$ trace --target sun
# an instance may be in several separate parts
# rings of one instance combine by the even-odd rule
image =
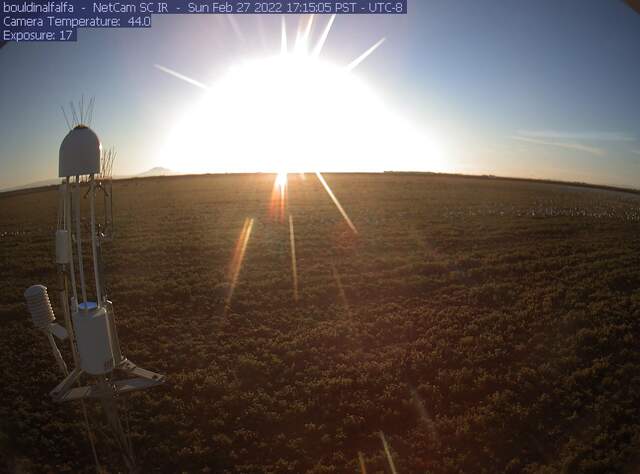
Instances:
[[[395,113],[378,92],[353,70],[383,42],[379,42],[345,68],[318,57],[328,33],[330,22],[317,45],[313,48],[309,39],[310,27],[298,34],[294,47],[289,50],[284,27],[281,53],[267,57],[240,61],[213,85],[205,85],[160,66],[163,70],[206,89],[202,100],[184,113],[175,125],[161,151],[160,163],[169,169],[186,173],[229,172],[262,172],[285,173],[328,171],[370,171],[430,169],[436,171],[443,166],[432,137]]]

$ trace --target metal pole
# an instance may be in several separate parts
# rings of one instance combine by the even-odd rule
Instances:
[[[65,187],[64,210],[64,226],[68,233],[68,240],[69,268],[73,297],[77,305],[78,300],[76,282],[72,240],[72,232],[71,201],[71,187],[70,178],[67,176]],[[68,292],[64,294],[68,305]],[[70,328],[70,319],[67,323]],[[65,293],[67,290],[65,287]]]
[[[79,176],[76,174],[75,198],[76,202],[76,239],[78,255],[78,263],[79,267],[81,291],[84,304],[84,310],[88,309],[87,300],[86,288],[84,275],[84,271],[82,247],[81,224],[80,194],[80,187]]]
[[[59,367],[65,377],[68,375],[68,370],[65,362],[54,340],[53,336],[51,332],[47,332],[48,339],[50,343],[54,356]]]
[[[132,474],[137,474],[138,472],[135,462],[132,447],[125,434],[120,419],[114,394],[112,389],[105,377],[103,377],[99,389],[104,395],[100,397],[107,421],[110,427],[117,446],[128,471]]]
[[[97,239],[95,217],[95,184],[94,175],[91,175],[90,188],[90,207],[91,229],[91,238],[94,270],[97,306],[102,307],[102,298],[100,282],[100,274],[99,276],[100,269],[98,260]]]

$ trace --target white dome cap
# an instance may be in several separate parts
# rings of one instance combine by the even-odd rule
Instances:
[[[93,130],[83,125],[78,125],[68,133],[61,143],[59,154],[59,177],[93,174],[98,174],[100,170],[101,146],[100,140]]]

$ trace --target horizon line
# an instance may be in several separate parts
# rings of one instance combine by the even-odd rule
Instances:
[[[629,192],[635,194],[640,194],[640,187],[633,187],[625,185],[579,181],[567,181],[555,178],[529,177],[489,174],[472,174],[449,172],[441,172],[421,170],[385,170],[383,171],[322,171],[323,174],[365,175],[370,174],[374,175],[393,174],[413,174],[448,177],[507,180],[566,185],[578,187],[593,188],[615,191]],[[120,181],[153,178],[165,178],[209,176],[232,176],[255,175],[278,175],[277,171],[216,172],[190,173],[177,172],[163,167],[154,167],[147,171],[133,175],[116,176],[109,179]],[[58,177],[6,188],[0,188],[0,195],[41,190],[57,186],[63,178]],[[167,174],[144,175],[155,169],[167,170]],[[292,172],[286,174],[312,174],[316,171],[308,171],[306,172]]]

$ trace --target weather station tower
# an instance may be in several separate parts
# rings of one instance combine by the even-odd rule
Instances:
[[[112,190],[111,169],[115,155],[111,152],[103,153],[98,135],[84,123],[84,118],[92,115],[93,100],[85,113],[82,109],[78,117],[72,105],[74,120],[59,149],[59,177],[63,179],[59,187],[57,225],[55,236],[55,261],[58,277],[59,305],[64,315],[64,325],[58,324],[45,285],[32,285],[24,293],[34,326],[45,334],[64,379],[49,393],[55,402],[81,401],[97,470],[99,464],[84,401],[93,398],[100,403],[116,448],[120,452],[129,472],[137,472],[131,442],[121,423],[116,400],[119,395],[136,390],[143,390],[162,384],[165,376],[139,367],[123,355],[117,331],[113,304],[108,298],[103,269],[102,245],[113,238]],[[69,371],[66,362],[56,344],[56,339],[69,342],[74,368]],[[83,217],[83,202],[88,200],[88,220]],[[84,247],[90,248],[90,266],[85,260]],[[97,202],[103,210],[100,217],[96,211]]]

